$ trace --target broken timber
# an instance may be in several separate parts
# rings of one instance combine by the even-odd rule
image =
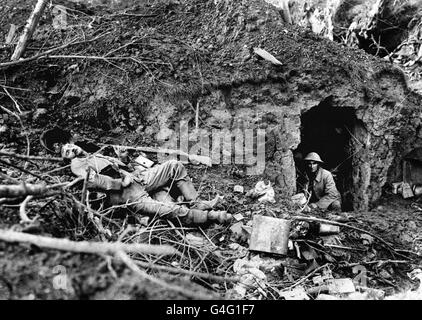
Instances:
[[[141,244],[135,243],[131,244],[116,242],[109,243],[105,242],[73,241],[66,239],[55,238],[35,235],[8,230],[0,230],[0,240],[8,242],[19,242],[30,243],[39,247],[67,251],[82,253],[105,254],[111,254],[115,255],[119,252],[151,254],[160,255],[169,255],[178,254],[178,251],[173,247],[166,245],[157,245]]]
[[[19,40],[16,47],[11,59],[13,61],[19,60],[26,48],[27,44],[35,30],[41,17],[44,10],[47,4],[48,0],[38,0],[34,10],[31,15],[25,27],[24,31]]]

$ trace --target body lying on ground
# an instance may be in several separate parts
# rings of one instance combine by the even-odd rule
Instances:
[[[232,216],[224,211],[217,211],[211,210],[216,201],[198,201],[198,194],[183,164],[175,160],[171,160],[149,168],[138,166],[134,169],[126,165],[119,159],[98,154],[90,155],[75,144],[65,144],[62,148],[62,156],[71,161],[71,170],[76,176],[87,177],[87,186],[92,189],[106,192],[111,205],[128,204],[138,212],[151,216],[156,216],[169,219],[178,219],[185,224],[201,224],[210,221],[225,223],[231,221]],[[176,188],[183,197],[185,205],[154,199],[151,195],[165,187]]]

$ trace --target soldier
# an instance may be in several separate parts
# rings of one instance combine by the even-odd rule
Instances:
[[[185,167],[180,161],[170,160],[162,164],[147,168],[137,168],[133,170],[118,159],[98,154],[90,155],[77,145],[68,143],[61,147],[62,157],[71,161],[71,169],[74,174],[81,177],[87,177],[87,184],[89,188],[101,190],[107,192],[111,205],[130,204],[135,210],[148,215],[172,219],[179,218],[181,222],[188,224],[200,224],[210,221],[226,223],[231,221],[232,215],[224,211],[212,211],[215,201],[197,201],[198,194],[188,175]],[[149,195],[169,184],[174,185],[183,196],[189,207],[169,202],[157,201]]]
[[[317,208],[325,210],[330,210],[341,211],[341,196],[337,189],[332,175],[329,171],[322,168],[321,165],[323,162],[318,154],[314,152],[310,152],[304,159],[305,163],[305,172],[306,174],[299,184],[302,188],[302,192],[306,195],[310,196],[309,205],[309,209],[313,209]]]

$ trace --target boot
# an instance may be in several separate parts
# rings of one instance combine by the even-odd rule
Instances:
[[[208,214],[208,219],[212,221],[217,221],[222,224],[226,224],[230,223],[232,219],[232,215],[228,213],[225,211],[209,211]]]
[[[193,224],[197,225],[198,224],[202,224],[206,223],[208,218],[207,216],[207,212],[205,211],[194,209],[190,209],[188,213],[184,218],[183,216],[183,222],[187,224]]]
[[[223,199],[225,197],[217,195],[213,200],[207,201],[203,200],[199,200],[191,207],[193,208],[201,210],[212,210],[219,202],[219,201]]]
[[[176,183],[177,188],[178,188],[184,197],[185,199],[185,201],[190,201],[195,200],[198,196],[197,192],[193,184],[188,177],[186,180],[178,180]]]

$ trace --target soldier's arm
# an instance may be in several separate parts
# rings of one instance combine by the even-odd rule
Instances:
[[[335,182],[330,172],[324,179],[324,195],[316,204],[319,208],[324,209],[328,208],[328,207],[333,201],[334,200],[338,198],[339,193],[336,187]]]

